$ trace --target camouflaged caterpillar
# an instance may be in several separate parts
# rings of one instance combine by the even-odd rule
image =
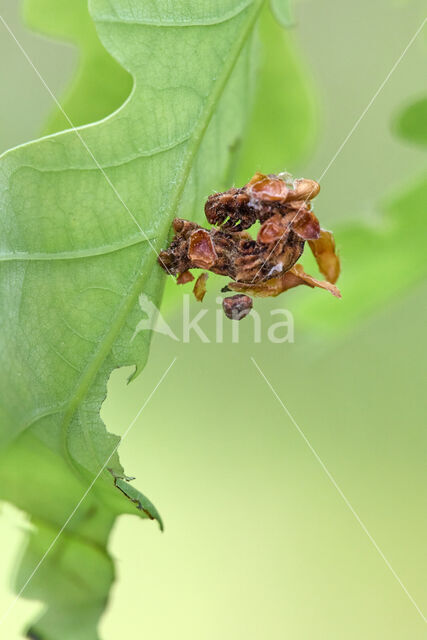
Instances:
[[[206,229],[194,222],[177,218],[173,222],[174,236],[168,248],[159,254],[159,263],[169,274],[177,276],[177,284],[183,284],[194,279],[190,269],[198,268],[225,276],[232,280],[222,290],[245,294],[224,299],[223,306],[227,317],[238,319],[245,317],[253,306],[250,296],[266,297],[275,296],[289,289],[301,285],[326,289],[337,297],[342,297],[335,284],[340,273],[340,261],[335,249],[335,242],[331,232],[321,228],[318,220],[311,209],[311,201],[319,193],[320,187],[314,180],[294,179],[287,173],[265,175],[257,172],[248,183],[240,188],[232,188],[225,192],[211,195],[205,205],[205,215],[212,228]],[[307,241],[321,271],[327,280],[320,281],[305,273],[301,265],[296,264],[304,250]],[[206,293],[207,273],[200,275],[193,290],[196,298],[201,301]],[[261,223],[256,240],[247,231],[255,222]]]

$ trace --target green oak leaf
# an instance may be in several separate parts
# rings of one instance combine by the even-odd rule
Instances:
[[[117,367],[133,365],[137,376],[147,361],[150,337],[146,332],[134,333],[142,314],[137,301],[141,292],[158,307],[165,277],[157,262],[156,252],[164,247],[174,215],[192,216],[201,210],[206,196],[220,184],[230,164],[230,151],[235,148],[247,116],[255,26],[263,0],[220,0],[207,6],[197,0],[156,1],[122,0],[90,0],[89,8],[102,44],[133,77],[132,95],[114,114],[97,123],[47,137],[11,150],[0,158],[0,350],[2,362],[0,373],[0,495],[28,513],[34,528],[18,574],[17,590],[25,586],[24,595],[42,600],[47,608],[32,626],[28,636],[45,640],[96,640],[98,623],[115,573],[106,546],[115,517],[124,512],[162,521],[153,505],[128,482],[115,450],[120,439],[108,433],[99,415],[110,373]],[[69,522],[68,518],[110,455],[108,464]],[[41,558],[43,562],[27,584]]]
[[[70,2],[66,0],[24,0],[24,17],[28,25],[33,29],[49,36],[68,41],[77,46],[79,54],[78,66],[75,75],[61,103],[68,117],[75,126],[87,124],[106,117],[121,106],[132,90],[132,77],[110,54],[101,43],[93,21],[89,14],[87,0],[74,0]],[[48,135],[69,128],[68,120],[57,106],[53,105],[52,113],[43,132]]]

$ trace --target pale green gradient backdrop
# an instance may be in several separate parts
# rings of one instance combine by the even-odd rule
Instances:
[[[425,394],[426,286],[414,289],[347,334],[327,343],[296,328],[295,345],[252,344],[250,318],[241,324],[241,344],[202,345],[195,336],[189,346],[156,336],[147,368],[136,382],[126,388],[124,371],[114,374],[103,416],[112,432],[123,432],[176,354],[178,361],[121,447],[123,465],[138,478],[138,486],[155,502],[164,517],[166,529],[162,536],[154,525],[122,516],[110,544],[117,561],[118,579],[101,630],[103,639],[134,638],[218,640],[321,640],[362,639],[418,640],[427,637],[426,626],[249,360],[253,354],[422,610],[427,611],[427,558]],[[295,38],[313,78],[313,89],[319,101],[319,137],[314,153],[300,169],[306,176],[319,176],[422,20],[422,3],[304,1],[298,5]],[[419,37],[324,180],[316,211],[328,226],[363,213],[368,221],[376,201],[397,184],[415,177],[426,165],[421,151],[392,137],[389,126],[395,112],[425,89],[420,76],[425,65],[425,40]],[[51,107],[50,99],[8,35],[0,32],[2,99],[0,109],[0,149],[35,137]],[[63,90],[75,64],[75,52],[67,46],[45,41],[19,27],[16,0],[0,0],[1,13],[18,29],[18,34],[55,92]],[[22,516],[8,507],[0,518],[0,614],[11,602],[10,575],[22,538]],[[23,624],[39,607],[22,599],[0,631],[1,637],[17,640]],[[290,310],[300,295],[323,295],[319,292],[292,292],[283,302]],[[179,331],[181,309],[170,322]],[[206,298],[213,314],[215,293]],[[209,318],[202,326],[212,335]],[[266,319],[271,305],[267,303],[262,314]]]

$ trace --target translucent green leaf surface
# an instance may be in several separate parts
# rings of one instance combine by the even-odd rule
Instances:
[[[1,322],[0,419],[1,427],[0,496],[28,512],[35,527],[18,574],[18,589],[25,584],[119,441],[108,432],[98,415],[112,369],[132,364],[139,373],[147,360],[150,336],[145,331],[133,336],[142,314],[137,301],[141,291],[158,306],[165,278],[155,255],[165,244],[174,215],[192,216],[201,210],[205,197],[221,183],[247,115],[254,29],[262,1],[221,0],[208,6],[196,1],[160,2],[131,0],[92,0],[89,6],[102,44],[133,77],[133,92],[119,110],[99,123],[47,137],[10,151],[0,158],[0,274]],[[134,513],[161,521],[155,508],[127,482],[116,452],[28,584],[23,595],[43,600],[48,609],[32,627],[31,636],[48,640],[91,640],[97,638],[97,623],[104,608],[114,573],[106,547],[112,524],[119,513]]]

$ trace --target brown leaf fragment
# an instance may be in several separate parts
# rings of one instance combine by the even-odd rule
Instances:
[[[209,276],[208,272],[203,272],[197,279],[194,285],[193,292],[195,297],[197,301],[201,302],[206,294],[207,288],[206,284]]]
[[[227,289],[233,291],[249,294],[255,297],[274,297],[285,291],[288,288],[295,286],[300,283],[287,286],[287,282],[284,281],[284,276],[290,273],[289,271],[281,276],[270,279],[263,282],[248,283],[240,282],[229,282],[227,285]]]
[[[188,270],[179,274],[176,281],[179,285],[185,284],[194,280],[194,277],[189,270]]]
[[[257,235],[257,242],[267,244],[279,241],[284,235],[289,233],[289,226],[284,218],[280,214],[276,214],[263,223],[260,228]]]
[[[316,181],[308,179],[296,179],[293,183],[293,189],[289,190],[287,201],[299,200],[303,201],[310,200],[314,199],[318,194],[320,190],[320,185]]]
[[[222,303],[225,315],[230,319],[235,320],[240,320],[247,316],[250,312],[253,306],[253,301],[249,296],[245,295],[238,295],[240,294],[225,298],[224,298]]]
[[[214,265],[218,257],[211,237],[208,231],[202,228],[199,228],[191,233],[189,241],[188,252],[188,257],[196,267],[208,269]]]
[[[304,205],[297,213],[293,222],[292,223],[292,229],[299,237],[305,240],[317,239],[320,235],[320,225],[318,220],[314,214],[307,208]]]
[[[340,274],[340,259],[336,252],[334,236],[331,232],[321,228],[319,238],[314,240],[309,240],[309,245],[319,267],[320,272],[323,274],[330,283],[334,284],[337,280]]]
[[[274,297],[290,289],[300,285],[306,285],[312,288],[318,287],[327,290],[337,298],[341,298],[341,294],[338,288],[334,284],[324,281],[320,281],[305,273],[302,266],[297,264],[284,274],[261,283],[249,283],[231,282],[227,285],[230,290],[249,294],[258,297]]]
[[[276,176],[270,175],[268,176],[257,172],[246,186],[246,190],[250,195],[258,200],[265,202],[285,202],[288,194],[289,190],[284,180]]]
[[[329,291],[333,295],[338,298],[342,298],[340,291],[333,283],[326,281],[320,281],[315,278],[304,272],[302,265],[296,264],[290,271],[292,274],[301,279],[302,282],[299,284],[305,284],[313,288],[321,288]]]

